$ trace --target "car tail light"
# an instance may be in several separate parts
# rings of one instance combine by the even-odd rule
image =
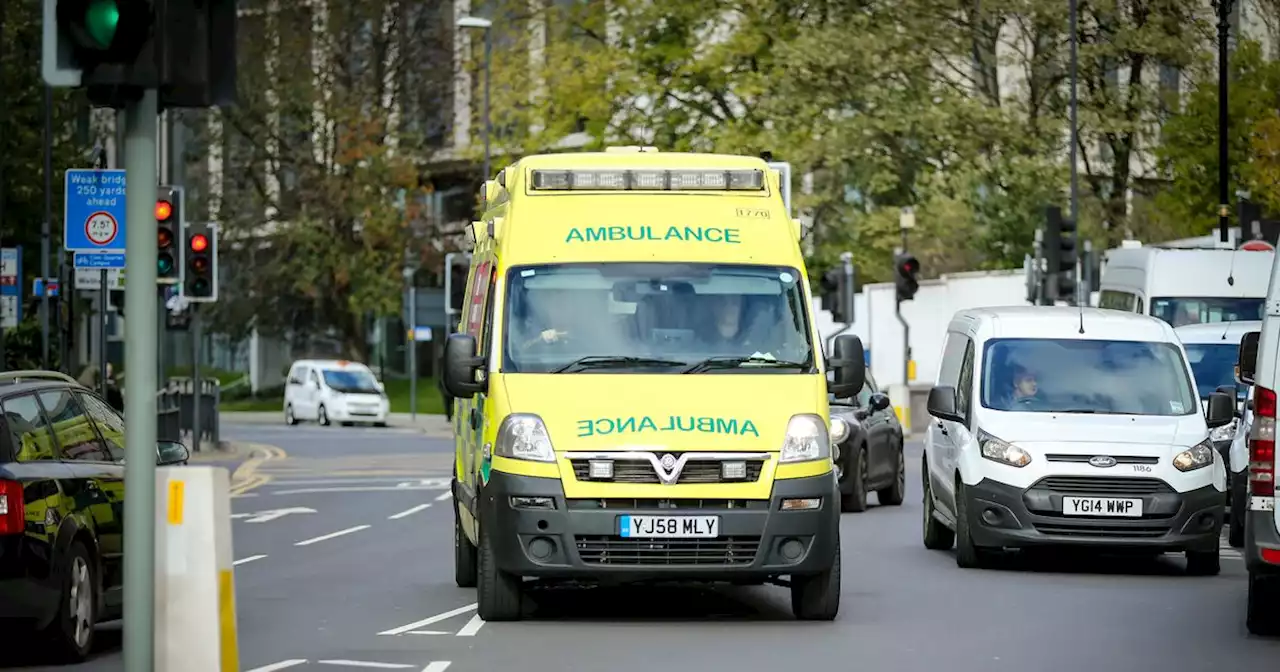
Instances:
[[[1259,386],[1255,388],[1254,414],[1249,443],[1249,479],[1250,493],[1254,496],[1273,497],[1275,493],[1275,476],[1276,460],[1275,443],[1277,411],[1277,395],[1275,391]]]
[[[0,535],[22,534],[25,530],[25,511],[23,495],[23,487],[20,482],[5,480],[0,480]]]

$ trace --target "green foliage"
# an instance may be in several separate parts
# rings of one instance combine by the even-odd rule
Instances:
[[[40,370],[44,368],[42,364],[42,334],[39,320],[34,315],[18,323],[15,328],[4,330],[3,337],[4,369],[9,371],[18,370]],[[50,370],[60,370],[61,364],[59,360],[60,349],[56,347],[56,340],[50,344],[49,365]]]

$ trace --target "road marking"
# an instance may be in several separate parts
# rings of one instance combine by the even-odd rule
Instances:
[[[362,477],[323,479],[275,479],[274,483],[280,486],[307,486],[330,485],[347,485],[359,483],[388,483],[397,484],[405,482],[413,484],[425,485],[436,482],[441,479],[428,478],[406,481],[403,475],[395,477],[361,478]],[[448,479],[444,479],[446,488],[448,484]]]
[[[403,634],[420,635],[447,635],[452,633],[441,631],[422,631],[416,630]]]
[[[232,495],[232,498],[246,498],[257,497],[259,493],[242,493],[244,494]]]
[[[477,613],[468,621],[461,630],[457,632],[456,636],[465,637],[475,636],[485,623],[485,621],[481,619]]]
[[[405,634],[423,627],[475,610],[477,606],[476,602],[468,605],[430,617],[426,619],[378,633],[379,636],[392,636]]]
[[[287,508],[263,511],[251,514],[236,514],[232,516],[233,518],[240,517],[248,517],[245,523],[261,523],[273,521],[288,515],[295,514],[304,514],[317,513],[316,510],[305,507],[293,507]]]
[[[421,672],[445,672],[451,664],[451,661],[433,661],[426,666]]]
[[[291,659],[252,669],[247,672],[274,672],[299,665],[307,663],[307,659]]]
[[[238,467],[232,475],[230,492],[231,496],[240,496],[271,481],[271,476],[258,472],[259,468],[269,461],[287,459],[287,453],[279,447],[261,444],[255,444],[250,458]]]
[[[415,491],[438,490],[445,486],[434,486],[430,487],[420,486],[407,487],[389,486],[366,486],[362,487],[340,487],[318,488],[306,488],[286,490],[277,490],[272,492],[273,495],[305,494],[349,492]],[[446,495],[451,494],[446,491]]]
[[[310,539],[295,543],[295,546],[305,546],[363,530],[368,529],[371,525],[360,525]]]
[[[450,499],[452,496],[452,492],[446,492],[436,497],[436,501],[444,501]]]
[[[422,504],[396,514],[394,514],[388,517],[389,520],[397,520],[429,508],[431,506],[430,502],[425,504]]]
[[[237,566],[258,560],[268,557],[267,555],[261,554],[247,557],[239,560],[234,561],[233,566]]]
[[[382,669],[405,669],[414,667],[413,665],[349,660],[322,660],[317,662],[320,664]]]

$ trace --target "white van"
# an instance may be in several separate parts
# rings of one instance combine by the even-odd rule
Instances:
[[[1212,429],[1209,437],[1226,462],[1228,470],[1228,502],[1229,542],[1232,547],[1242,548],[1244,536],[1243,518],[1247,477],[1248,455],[1247,439],[1251,417],[1248,402],[1250,387],[1237,383],[1236,367],[1240,342],[1246,333],[1259,331],[1262,322],[1252,321],[1188,325],[1176,328],[1175,332],[1183,345],[1191,365],[1198,393],[1206,408],[1210,394],[1216,391],[1228,393],[1237,398],[1235,419],[1226,425]]]
[[[1265,317],[1260,332],[1247,333],[1241,341],[1238,363],[1240,382],[1253,385],[1253,414],[1249,438],[1249,470],[1243,555],[1249,576],[1246,622],[1249,632],[1259,635],[1280,636],[1280,512],[1276,508],[1275,483],[1278,464],[1275,446],[1277,409],[1277,392],[1280,388],[1280,268],[1277,268],[1269,286]]]
[[[1183,349],[1170,325],[1151,317],[1091,308],[1019,306],[958,311],[948,327],[937,382],[927,401],[932,420],[924,442],[924,545],[941,551],[956,546],[956,563],[962,567],[983,567],[1000,549],[1039,546],[1081,546],[1186,553],[1188,573],[1205,575],[1218,573],[1220,536],[1225,510],[1226,473],[1223,460],[1209,440],[1209,429],[1232,421],[1232,398],[1224,394],[1211,394],[1207,416],[1201,410]]]
[[[1131,242],[1122,247],[1106,251],[1099,284],[1098,307],[1151,315],[1174,325],[1261,319],[1263,300],[1275,255],[1274,251],[1245,249],[1165,248],[1146,246]]]
[[[286,383],[284,398],[284,417],[287,424],[294,425],[303,420],[314,420],[325,427],[336,421],[346,425],[357,423],[372,423],[378,426],[386,426],[389,405],[384,386],[366,365],[343,360],[298,360],[292,364]]]

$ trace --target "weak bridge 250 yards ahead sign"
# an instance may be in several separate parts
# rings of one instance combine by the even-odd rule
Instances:
[[[114,170],[72,169],[65,173],[64,248],[74,254],[74,267],[79,268],[112,269],[125,267],[126,170]]]

